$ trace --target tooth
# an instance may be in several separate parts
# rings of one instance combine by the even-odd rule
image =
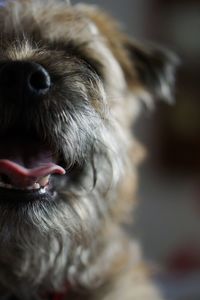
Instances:
[[[46,188],[44,187],[45,188],[41,188],[40,191],[41,194],[45,194],[46,192]]]
[[[38,184],[39,183],[41,187],[45,187],[47,184],[48,186],[50,175],[46,175],[48,176],[43,177],[38,180]]]
[[[39,183],[35,183],[32,187],[32,189],[40,189],[40,184]]]

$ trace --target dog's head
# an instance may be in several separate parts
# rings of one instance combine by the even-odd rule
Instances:
[[[127,184],[128,176],[132,174],[130,166],[130,153],[134,144],[131,138],[131,125],[138,112],[141,98],[150,101],[154,98],[170,98],[173,81],[173,67],[175,60],[172,55],[166,54],[163,50],[143,47],[129,40],[118,28],[114,21],[96,8],[81,5],[70,6],[60,1],[15,0],[6,2],[0,9],[0,217],[1,230],[0,235],[2,244],[1,259],[5,265],[5,272],[11,272],[5,261],[12,260],[12,272],[37,283],[47,278],[55,284],[64,276],[77,276],[77,265],[82,263],[80,251],[88,250],[88,244],[94,248],[94,237],[98,232],[101,240],[100,228],[104,226],[108,215],[109,222],[117,223],[119,214],[115,212],[123,206],[130,195],[125,194],[134,183]],[[20,254],[15,257],[16,250]]]

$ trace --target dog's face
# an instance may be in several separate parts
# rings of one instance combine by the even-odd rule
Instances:
[[[160,51],[142,49],[129,41],[108,17],[96,9],[85,6],[69,6],[60,1],[15,0],[7,3],[0,9],[0,185],[0,260],[1,264],[0,279],[3,285],[13,285],[14,277],[18,290],[21,282],[47,283],[58,284],[66,277],[89,282],[89,278],[80,277],[81,271],[89,266],[95,255],[92,251],[101,241],[106,222],[116,224],[119,219],[118,208],[123,206],[130,195],[123,192],[127,187],[128,178],[132,173],[129,156],[133,146],[130,129],[134,118],[138,114],[139,98],[144,96],[149,99],[153,97],[169,97],[172,80],[172,58]]]

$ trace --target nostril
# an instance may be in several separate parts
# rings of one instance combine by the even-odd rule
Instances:
[[[47,93],[49,91],[51,84],[51,80],[49,75],[47,71],[42,67],[38,67],[38,70],[36,70],[29,75],[28,83],[29,89],[30,89],[38,95],[42,95]]]

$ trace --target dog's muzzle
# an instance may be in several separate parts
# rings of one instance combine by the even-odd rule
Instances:
[[[47,189],[51,175],[56,174],[62,175],[66,173],[62,167],[58,165],[51,149],[40,137],[32,136],[30,132],[26,132],[26,128],[22,128],[25,124],[21,124],[19,119],[17,124],[20,125],[20,130],[15,128],[5,132],[1,135],[0,156],[0,193],[3,191],[5,197],[5,190],[13,193],[17,191],[32,192],[39,191],[44,195]],[[37,102],[49,93],[51,86],[51,79],[47,70],[42,66],[34,62],[13,61],[0,64],[0,101],[3,101],[6,106],[13,104],[16,108],[25,106],[30,108],[33,102],[37,105]]]

